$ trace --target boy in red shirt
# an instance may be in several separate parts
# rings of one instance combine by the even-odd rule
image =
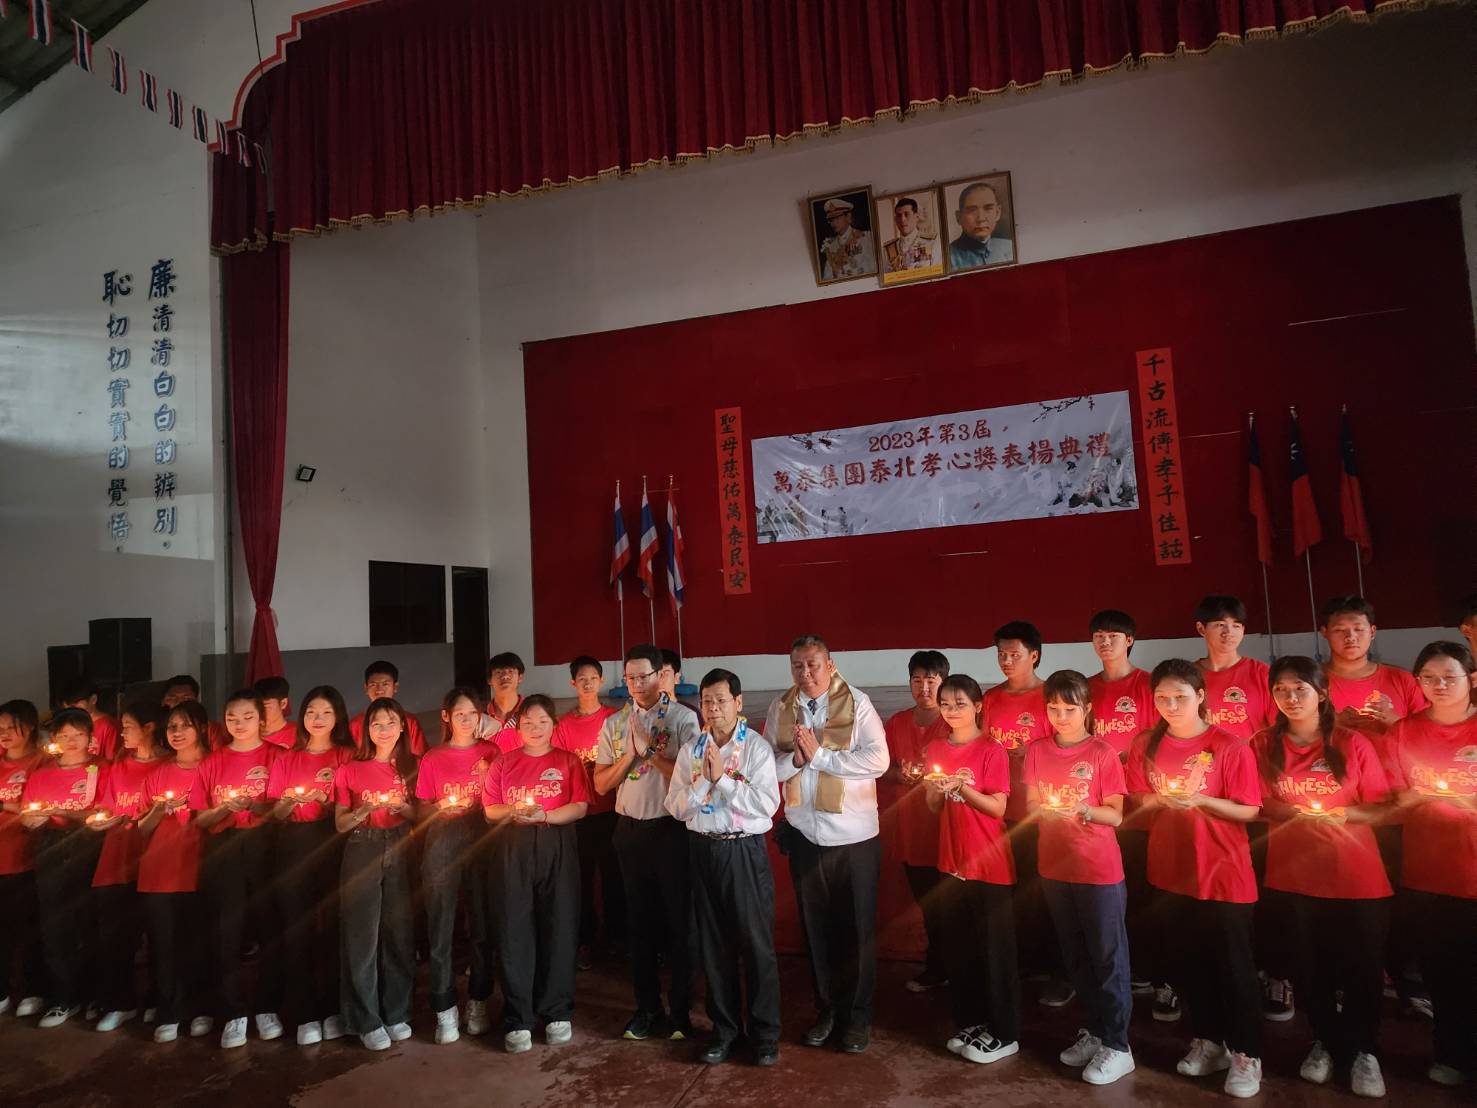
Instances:
[[[513,652],[502,652],[491,657],[488,663],[488,680],[491,696],[479,737],[493,739],[503,751],[518,749],[522,744],[515,736],[502,733],[516,730],[516,716],[522,701],[520,690],[525,674],[525,665],[520,656]]]
[[[252,687],[262,699],[264,708],[263,727],[263,738],[265,742],[283,750],[290,750],[297,741],[297,726],[286,714],[290,709],[290,686],[286,679],[280,676],[268,676],[257,680]]]
[[[1363,597],[1347,595],[1331,598],[1323,607],[1319,631],[1330,647],[1330,660],[1326,667],[1329,694],[1340,725],[1372,735],[1381,735],[1397,720],[1426,708],[1426,701],[1416,680],[1402,669],[1374,662],[1369,656],[1377,631],[1373,605]]]
[[[93,723],[93,731],[88,753],[110,763],[118,752],[119,722],[117,718],[98,709],[98,692],[95,685],[86,683],[74,687],[62,700],[60,707],[81,709],[87,712]]]
[[[1203,672],[1209,723],[1238,738],[1247,739],[1271,723],[1275,713],[1268,686],[1268,666],[1261,661],[1240,656],[1239,649],[1244,638],[1247,615],[1244,603],[1237,597],[1226,595],[1208,595],[1201,600],[1195,612],[1195,630],[1206,643],[1206,655],[1196,662]]]
[[[380,699],[398,700],[399,678],[398,668],[391,662],[384,660],[376,660],[366,667],[364,674],[364,686],[367,699],[371,702]],[[427,741],[422,727],[414,714],[406,712],[407,740],[410,752],[417,757],[423,756],[427,749]],[[364,714],[360,713],[350,721],[350,731],[358,749],[364,749]]]
[[[180,674],[167,679],[161,701],[161,706],[167,713],[185,701],[200,702],[200,683],[190,674]],[[230,738],[220,721],[210,720],[208,724],[208,738],[211,750],[217,750],[229,743]]]

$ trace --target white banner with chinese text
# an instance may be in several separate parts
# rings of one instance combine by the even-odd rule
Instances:
[[[1134,509],[1138,508],[1129,392],[1121,391],[752,440],[757,541],[768,543]]]

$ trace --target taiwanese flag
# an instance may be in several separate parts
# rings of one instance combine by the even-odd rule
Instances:
[[[654,564],[659,547],[656,529],[645,488],[643,488],[638,559],[638,575],[641,585],[642,593],[649,598],[654,595]]]
[[[1248,470],[1248,510],[1256,520],[1258,559],[1265,565],[1271,564],[1273,555],[1271,522],[1266,494],[1264,474],[1261,465],[1259,443],[1253,416],[1249,421]]]
[[[1345,408],[1341,420],[1340,446],[1342,458],[1340,497],[1344,534],[1347,539],[1358,546],[1365,561],[1372,561],[1372,541],[1365,512],[1350,421]]]
[[[609,582],[613,587],[631,560],[631,548],[621,509],[619,486],[617,483],[614,505],[614,539]]]
[[[1290,453],[1294,551],[1299,556],[1322,539],[1321,526],[1307,468],[1298,418],[1294,409],[1291,422]]]
[[[667,574],[670,601],[675,615],[684,604],[685,580],[682,564],[684,541],[675,503],[674,493],[668,489],[667,519],[669,535],[667,555]]]

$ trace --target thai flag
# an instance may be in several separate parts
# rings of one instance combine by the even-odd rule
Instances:
[[[183,100],[180,94],[171,89],[166,92],[166,101],[169,124],[177,129],[182,128],[184,112]]]
[[[619,488],[617,484],[614,505],[614,542],[612,554],[609,583],[614,586],[631,560],[631,549],[628,534],[625,527],[621,507]]]
[[[654,595],[654,562],[659,550],[658,537],[645,488],[643,488],[638,559],[638,576],[643,594],[649,598]]]
[[[1248,471],[1248,509],[1256,521],[1258,558],[1265,565],[1272,563],[1273,553],[1270,514],[1266,494],[1264,474],[1261,465],[1259,443],[1253,416],[1249,421]]]
[[[49,45],[53,37],[53,26],[50,0],[31,0],[31,9],[29,21],[29,36],[42,45]]]
[[[1320,523],[1305,458],[1299,422],[1294,409],[1292,415],[1290,445],[1290,462],[1291,466],[1294,546],[1295,554],[1299,556],[1322,539]]]
[[[678,518],[673,491],[668,490],[667,518],[669,536],[667,554],[667,571],[670,599],[674,613],[680,610],[684,602],[685,580],[682,567],[682,557],[684,542],[681,528]]]
[[[266,156],[265,151],[261,143],[253,141],[252,145],[255,150],[257,167],[260,173],[265,174],[266,160]]]
[[[209,143],[208,120],[206,113],[202,108],[196,106],[191,109],[193,124],[193,133],[195,138],[202,143]]]
[[[124,57],[120,52],[113,48],[109,47],[109,52],[111,56],[111,71],[110,84],[117,93],[125,93],[127,89],[127,72]]]
[[[93,72],[93,45],[90,32],[73,18],[74,52],[74,64],[83,70],[89,72]]]
[[[1340,441],[1342,464],[1340,499],[1345,537],[1359,547],[1365,561],[1372,561],[1372,540],[1365,511],[1349,417],[1346,408],[1342,414]]]
[[[235,144],[238,164],[249,169],[252,164],[251,158],[247,148],[248,144],[243,134],[238,130],[236,133],[236,140]]]
[[[141,87],[141,102],[149,111],[157,113],[158,108],[157,83],[156,77],[142,70],[138,71]]]
[[[216,123],[217,133],[217,137],[215,145],[219,153],[228,157],[230,152],[229,132],[225,121],[217,120]]]

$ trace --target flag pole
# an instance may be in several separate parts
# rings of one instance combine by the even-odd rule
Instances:
[[[1267,568],[1267,563],[1261,560],[1261,552],[1259,548],[1258,558],[1264,589],[1264,607],[1267,621],[1270,655],[1269,661],[1274,660],[1278,655],[1276,644],[1272,613],[1270,603],[1269,578]],[[1255,412],[1248,412],[1248,432],[1251,437],[1255,437]],[[1258,472],[1260,475],[1259,454],[1258,449]]]
[[[656,639],[654,612],[654,587],[647,592],[651,637],[649,641],[655,645]],[[649,504],[647,488],[647,478],[643,474],[643,503]],[[641,556],[639,545],[642,540],[638,540],[638,562]]]
[[[1356,539],[1351,541],[1356,564],[1356,575],[1358,594],[1362,599],[1365,594],[1362,571],[1361,549]],[[1341,409],[1341,417],[1347,421],[1347,404],[1342,404]]]
[[[674,598],[677,644],[677,655],[684,657],[682,625],[682,605],[676,603]],[[668,502],[669,520],[671,517],[671,502],[675,487],[673,474],[669,474]],[[675,535],[669,531],[668,541],[670,550],[675,550]],[[669,581],[669,589],[673,583]],[[675,553],[668,556],[675,557]]]
[[[620,651],[620,658],[624,660],[625,654],[624,623],[623,582],[617,576],[616,583],[618,602],[618,618],[619,626],[618,635]],[[616,502],[619,503],[620,491],[620,482],[617,478],[616,487]]]
[[[1312,628],[1315,660],[1321,661],[1321,648],[1319,643],[1317,607],[1315,597],[1311,567],[1311,553],[1309,548],[1305,553],[1305,561],[1307,569],[1310,603],[1310,609],[1312,617]]]

